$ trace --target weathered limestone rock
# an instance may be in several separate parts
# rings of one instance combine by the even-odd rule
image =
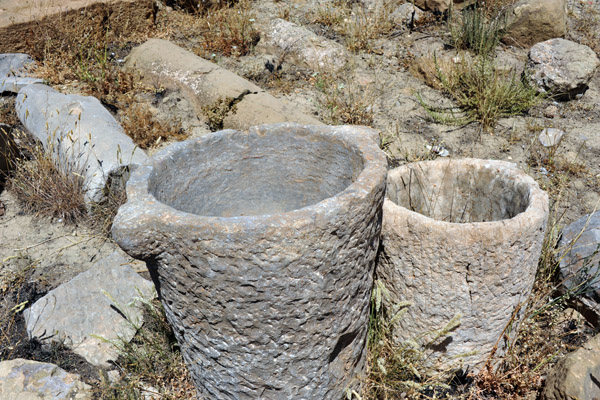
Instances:
[[[543,394],[543,400],[592,400],[600,398],[600,386],[597,379],[600,375],[600,335],[597,335],[589,341],[581,348],[569,354],[556,365],[548,375],[546,380],[546,384]]]
[[[452,0],[414,0],[414,4],[424,10],[442,12],[447,11],[451,4],[452,4]]]
[[[391,294],[392,306],[402,301],[411,301],[407,313],[397,324],[395,334],[398,341],[409,340],[443,327],[458,313],[462,317],[460,326],[429,349],[440,362],[437,367],[444,369],[458,366],[454,357],[463,358],[463,367],[475,371],[480,368],[501,336],[514,313],[513,333],[519,320],[518,308],[525,305],[532,287],[543,240],[548,211],[548,198],[534,180],[508,162],[470,159],[446,159],[405,165],[389,172],[382,230],[382,252],[376,272]],[[500,340],[499,355],[503,344]]]
[[[558,38],[545,41],[537,44],[530,49],[528,65],[528,76],[532,83],[538,86],[540,91],[549,93],[559,99],[572,99],[586,91],[589,83],[599,65],[600,61],[594,51],[587,46],[563,39]]]
[[[0,93],[9,92],[16,93],[23,87],[29,84],[36,83],[41,83],[44,81],[38,78],[28,77],[26,69],[30,64],[34,63],[34,60],[26,54],[12,53],[7,54],[0,54]]]
[[[425,15],[423,11],[409,2],[410,3],[404,3],[396,7],[395,8],[390,16],[390,17],[395,23],[399,25],[403,25],[411,27],[423,19]]]
[[[21,52],[26,51],[28,47],[41,47],[46,40],[62,40],[61,35],[68,34],[70,28],[77,24],[95,28],[100,31],[106,30],[107,17],[112,30],[119,34],[127,34],[146,31],[152,25],[155,14],[154,6],[152,0],[0,0],[0,52]]]
[[[15,107],[19,118],[23,125],[47,147],[65,162],[77,163],[83,170],[86,182],[86,200],[91,201],[101,201],[104,197],[104,190],[108,181],[127,176],[129,168],[146,161],[147,157],[141,149],[137,148],[130,137],[126,135],[122,128],[109,111],[104,108],[98,99],[90,96],[68,95],[62,94],[47,86],[37,84],[24,87],[18,94]]]
[[[231,98],[236,99],[236,112],[230,111],[223,120],[223,128],[246,129],[251,126],[263,123],[288,122],[295,122],[320,125],[322,123],[308,115],[300,113],[295,106],[289,105],[267,93],[259,87],[239,76],[191,53],[165,40],[151,39],[142,45],[132,50],[126,61],[126,67],[136,69],[144,73],[145,77],[159,82],[163,86],[181,90],[183,94],[195,108],[199,117],[203,116],[202,107],[215,105],[220,99]]]
[[[600,211],[586,215],[563,229],[559,247],[561,254],[565,252],[564,257],[561,258],[559,271],[561,284],[561,292],[583,292],[570,299],[573,303],[573,308],[577,309],[594,327],[600,327],[600,279],[598,279],[600,272]]]
[[[8,400],[34,400],[38,399],[51,400],[92,400],[90,387],[79,380],[78,375],[68,373],[54,364],[18,359],[0,362],[0,398]]]
[[[146,260],[200,395],[212,399],[340,399],[346,387],[357,387],[356,377],[364,371],[369,301],[375,258],[379,242],[381,210],[385,186],[386,160],[368,128],[305,126],[293,124],[275,124],[253,127],[246,132],[227,130],[172,145],[162,150],[132,174],[127,186],[128,201],[119,211],[113,225],[113,238],[132,256]]]
[[[549,39],[562,37],[566,34],[567,20],[567,0],[520,0],[513,5],[508,11],[506,15],[507,25],[506,33],[503,39],[504,42],[522,47],[529,47],[535,44]]]
[[[344,47],[338,43],[320,36],[303,27],[288,21],[278,18],[271,21],[266,30],[261,36],[261,40],[257,46],[257,50],[277,56],[285,61],[317,71],[326,70],[337,70],[345,66],[348,60],[349,56]]]
[[[136,297],[152,298],[155,294],[153,284],[136,274],[128,264],[128,260],[116,251],[113,254],[96,262],[89,270],[78,275],[70,281],[56,288],[40,299],[24,312],[28,334],[32,337],[37,337],[47,340],[64,340],[67,345],[93,365],[108,366],[108,361],[116,359],[118,355],[115,347],[107,341],[130,341],[142,321],[142,313]]]

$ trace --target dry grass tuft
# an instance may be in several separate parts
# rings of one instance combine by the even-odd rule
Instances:
[[[123,128],[126,132],[140,148],[147,149],[159,145],[164,141],[172,139],[177,140],[185,140],[189,135],[184,131],[179,122],[172,125],[158,120],[154,115],[148,106],[141,104],[133,104],[120,113],[120,121]]]
[[[20,141],[27,144],[23,150],[28,158],[16,158],[13,170],[8,179],[7,186],[16,196],[21,206],[26,212],[58,219],[66,223],[77,223],[83,220],[86,214],[86,209],[84,199],[85,188],[83,167],[77,163],[57,159],[53,154],[52,149],[45,150],[41,144],[23,138],[23,133],[17,131],[16,136],[21,136]]]
[[[371,125],[373,122],[373,115],[372,108],[375,102],[375,94],[371,86],[364,87],[359,85],[355,82],[336,74],[324,73],[314,74],[312,80],[312,84],[320,91],[321,95],[319,100],[325,112],[324,119],[327,123],[335,125],[342,124],[365,125]]]
[[[141,399],[148,395],[156,396],[164,400],[191,399],[196,397],[196,392],[180,352],[172,330],[167,321],[162,306],[158,300],[143,300],[144,322],[131,342],[118,341],[114,344],[119,352],[119,357],[115,363],[123,373],[117,382],[109,383],[106,378],[104,383],[98,390],[97,395],[106,400]]]
[[[248,54],[260,39],[260,36],[254,25],[254,15],[251,10],[249,2],[244,0],[230,8],[223,8],[215,9],[206,15],[198,21],[196,28],[200,33],[201,46],[195,51],[201,56],[209,59],[217,55],[239,57]]]

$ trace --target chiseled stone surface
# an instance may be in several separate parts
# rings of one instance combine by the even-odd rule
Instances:
[[[288,21],[279,18],[273,19],[263,34],[257,48],[269,54],[276,55],[285,61],[289,62],[318,71],[327,70],[336,70],[345,66],[348,60],[349,56],[344,47],[336,42],[317,35],[311,31],[303,27]]]
[[[128,166],[143,163],[147,158],[146,154],[136,146],[131,138],[127,136],[120,125],[96,97],[63,94],[45,85],[35,84],[24,87],[18,94],[15,105],[17,114],[23,125],[47,147],[52,149],[58,157],[64,157],[64,162],[76,163],[83,168],[86,181],[86,197],[88,201],[101,201],[104,197],[104,190],[108,181],[126,175]]]
[[[94,365],[107,366],[109,360],[115,360],[118,355],[116,349],[110,342],[116,340],[131,340],[136,332],[135,326],[141,326],[142,314],[137,297],[152,298],[155,294],[153,284],[136,274],[128,264],[128,259],[116,251],[109,256],[98,260],[89,270],[78,275],[68,282],[51,291],[35,303],[24,313],[27,331],[30,336],[48,340],[62,340],[78,354]]]
[[[567,26],[567,0],[520,0],[511,6],[506,15],[507,21],[507,28],[503,40],[509,44],[527,48],[537,43],[554,38],[562,37],[566,34]]]
[[[555,365],[546,378],[546,384],[542,398],[545,400],[592,400],[600,398],[600,386],[598,382],[600,375],[600,335],[597,335],[579,349],[569,354]]]
[[[200,395],[213,399],[340,399],[346,387],[355,387],[365,366],[368,311],[375,257],[378,248],[387,159],[372,139],[375,135],[367,128],[307,126],[286,123],[253,127],[246,132],[226,130],[169,146],[155,155],[133,174],[127,185],[128,201],[119,211],[113,226],[113,236],[119,245],[132,256],[146,260]]]
[[[26,54],[16,53],[8,53],[4,54],[0,54],[0,93],[9,92],[16,93],[23,87],[29,84],[36,83],[41,83],[44,81],[38,78],[28,77],[26,69],[30,65],[34,63],[34,60]]]
[[[582,94],[587,90],[589,82],[600,64],[600,60],[593,50],[587,46],[563,39],[557,38],[536,44],[529,50],[528,75],[533,84],[537,85],[540,90],[561,99],[572,99]]]
[[[126,59],[126,67],[142,72],[145,78],[160,82],[163,86],[179,90],[193,106],[199,118],[205,118],[201,107],[214,105],[219,99],[230,98],[238,99],[236,106],[237,112],[230,111],[224,119],[223,124],[224,128],[239,129],[247,129],[252,126],[264,123],[293,122],[315,125],[323,124],[311,116],[299,112],[296,106],[274,97],[259,87],[245,79],[168,41],[157,39],[151,39],[143,44],[133,49]]]
[[[433,349],[435,358],[439,358],[439,369],[457,365],[453,357],[463,356],[463,367],[475,372],[483,364],[519,305],[525,305],[532,287],[546,227],[548,208],[548,198],[533,179],[508,162],[469,159],[458,160],[440,160],[410,164],[389,171],[382,229],[382,251],[377,269],[378,278],[384,282],[391,294],[392,302],[411,301],[407,314],[398,321],[395,331],[397,341],[413,339],[432,330],[444,327],[458,312],[461,316],[461,325]]]
[[[10,400],[92,400],[91,388],[80,380],[78,375],[68,373],[54,364],[40,362],[21,359],[0,362],[0,399]]]
[[[565,293],[569,291],[583,292],[569,299],[577,310],[595,327],[600,327],[600,283],[598,279],[600,264],[600,211],[584,216],[563,229],[559,247],[561,253],[566,252],[560,261],[559,275],[560,273],[561,290]]]

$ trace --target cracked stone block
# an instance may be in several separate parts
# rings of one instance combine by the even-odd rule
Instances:
[[[180,91],[195,109],[198,118],[206,120],[203,107],[215,106],[220,99],[236,99],[236,112],[232,108],[223,119],[223,128],[246,129],[257,124],[287,122],[294,122],[321,126],[321,122],[309,115],[301,113],[296,106],[274,97],[259,87],[245,79],[166,40],[150,39],[144,44],[133,49],[126,59],[126,67],[143,73],[144,77],[153,84]]]
[[[33,64],[34,60],[26,54],[12,53],[0,54],[0,93],[11,92],[16,93],[24,86],[35,83],[43,83],[42,79],[30,77],[27,76],[27,67]]]
[[[104,367],[109,366],[108,361],[115,361],[118,356],[117,346],[122,341],[130,341],[136,332],[136,328],[142,325],[142,312],[138,298],[150,299],[155,296],[153,284],[136,274],[130,266],[127,258],[116,251],[109,256],[98,260],[89,270],[78,275],[68,282],[54,289],[36,302],[24,312],[27,332],[30,337],[37,337],[44,341],[61,340],[75,352],[83,357],[91,364]]]
[[[511,333],[515,331],[532,288],[547,222],[548,198],[533,179],[518,169],[515,164],[500,161],[469,159],[444,159],[410,164],[391,170],[388,175],[382,234],[382,251],[376,273],[391,294],[388,307],[403,301],[411,302],[406,314],[396,323],[394,334],[398,342],[416,339],[425,334],[420,343],[427,344],[432,337],[428,332],[442,328],[458,314],[461,322],[460,326],[425,349],[431,353],[432,365],[442,370],[461,368],[475,371],[483,366],[495,344],[499,343],[498,354],[502,353],[504,342],[500,340],[506,327],[512,321]]]
[[[245,131],[225,130],[166,147],[133,173],[127,185],[128,202],[120,209],[113,225],[113,237],[126,252],[147,262],[166,312],[200,395],[212,399],[341,399],[347,387],[357,387],[365,367],[367,326],[374,265],[378,247],[386,171],[386,158],[373,139],[376,135],[366,127],[307,126],[287,123],[257,126]]]
[[[69,373],[53,364],[21,359],[0,362],[0,399],[29,400],[41,399],[48,400],[92,400],[92,394],[90,386],[82,382],[79,376]]]
[[[147,157],[143,150],[138,148],[116,120],[96,97],[63,94],[45,85],[35,84],[24,87],[19,93],[15,103],[17,115],[27,130],[41,141],[45,148],[51,150],[61,162],[76,164],[81,169],[85,178],[86,202],[98,202],[104,199],[107,184],[115,180],[126,179],[130,169],[145,161]]]
[[[261,37],[257,50],[269,54],[276,55],[284,61],[290,62],[303,67],[317,71],[330,70],[338,70],[344,67],[348,61],[349,55],[343,46],[336,42],[322,37],[303,27],[288,21],[278,18],[272,20]]]

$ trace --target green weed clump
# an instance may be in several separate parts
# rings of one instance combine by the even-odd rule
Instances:
[[[419,96],[419,101],[434,121],[440,123],[461,125],[476,122],[480,123],[485,132],[493,130],[499,118],[525,114],[532,107],[543,99],[536,89],[515,73],[504,73],[496,69],[493,61],[486,57],[478,57],[470,58],[464,57],[458,63],[448,66],[443,70],[439,67],[438,60],[434,58],[437,74],[437,79],[442,90],[446,94],[457,103],[457,107],[451,108],[442,108],[429,105]]]
[[[458,49],[465,50],[472,50],[476,55],[488,56],[492,54],[499,43],[505,27],[505,23],[502,14],[489,18],[486,13],[486,9],[482,8],[477,1],[472,8],[468,8],[463,11],[462,15],[458,15],[451,11],[449,22],[449,27],[452,45]]]

